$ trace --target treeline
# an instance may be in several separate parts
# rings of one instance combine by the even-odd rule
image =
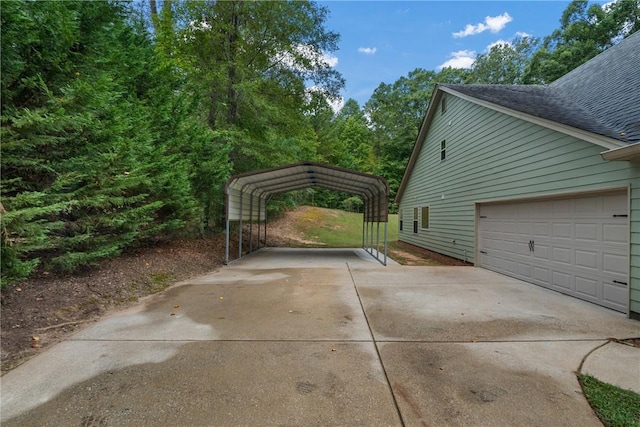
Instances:
[[[57,271],[71,271],[105,257],[117,255],[126,247],[172,233],[206,233],[219,227],[224,219],[223,183],[232,174],[304,160],[326,163],[384,176],[396,191],[435,83],[543,83],[552,81],[640,27],[638,0],[621,0],[604,8],[574,0],[562,16],[560,28],[544,40],[526,38],[495,47],[477,59],[471,70],[445,69],[439,72],[417,69],[392,84],[381,83],[364,107],[349,99],[336,115],[332,107],[345,83],[326,55],[338,50],[339,35],[326,28],[327,9],[312,2],[179,1],[111,2],[9,0],[1,3],[2,82],[1,87],[2,194],[1,263],[3,284],[28,276],[40,264]],[[346,195],[312,189],[281,198],[276,204],[306,203],[357,210],[359,199]]]

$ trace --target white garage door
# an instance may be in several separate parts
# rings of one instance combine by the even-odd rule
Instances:
[[[478,230],[479,266],[530,282],[626,313],[628,300],[628,198],[626,192],[617,192],[583,197],[514,203],[480,205]]]

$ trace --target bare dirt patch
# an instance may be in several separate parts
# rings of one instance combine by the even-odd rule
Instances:
[[[21,364],[47,347],[64,339],[77,330],[97,320],[110,310],[118,310],[136,304],[140,298],[163,290],[174,283],[212,271],[222,266],[224,257],[224,235],[218,235],[204,239],[184,239],[158,242],[132,250],[114,259],[104,260],[96,266],[78,274],[62,276],[40,269],[27,280],[11,285],[1,293],[0,337],[1,341],[1,369],[3,374]],[[297,222],[311,220],[309,208],[302,207],[269,224],[267,240],[267,245],[274,247],[319,247],[319,242],[305,240],[296,227]],[[401,242],[395,242],[389,250],[389,256],[404,265],[466,265],[462,262]]]
[[[1,293],[1,368],[3,373],[17,366],[47,347],[63,339],[78,329],[99,318],[110,310],[124,308],[136,303],[140,297],[158,292],[176,282],[217,269],[222,263],[224,248],[223,235],[212,238],[161,242],[128,252],[117,258],[105,260],[95,267],[78,274],[63,276],[53,274],[41,269],[29,279],[12,285]]]

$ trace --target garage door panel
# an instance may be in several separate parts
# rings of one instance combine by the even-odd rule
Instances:
[[[554,223],[552,226],[552,237],[555,238],[571,239],[572,235],[572,224],[567,222],[561,223]]]
[[[529,257],[531,253],[528,242],[518,242],[517,245],[517,252],[520,256],[521,255]]]
[[[485,205],[479,207],[478,239],[479,249],[484,252],[479,258],[481,266],[621,311],[626,312],[628,301],[629,256],[628,252],[629,226],[626,214],[628,210],[628,196],[626,192],[562,199],[533,201],[523,203]]]
[[[626,276],[628,269],[628,257],[616,254],[605,253],[602,258],[603,260],[603,272],[613,274],[618,274]]]
[[[572,285],[572,277],[570,274],[559,271],[553,271],[552,276],[552,282],[553,288],[559,287],[563,290],[571,290],[572,288],[571,283]]]
[[[595,251],[575,250],[575,262],[576,266],[578,266],[598,270],[599,266],[598,264],[598,260],[600,256],[599,252]]]
[[[551,234],[551,224],[547,222],[535,222],[533,225],[533,230],[532,234],[536,236],[550,236]]]
[[[587,277],[575,276],[575,291],[583,297],[587,297],[591,299],[596,300],[600,299],[600,295],[599,289],[601,289],[601,286],[599,286],[599,281]]]
[[[599,234],[599,228],[598,224],[588,223],[576,223],[575,226],[575,239],[587,242],[597,243],[600,239]]]
[[[626,243],[628,238],[628,226],[625,220],[625,224],[603,224],[603,242],[622,243]]]
[[[536,242],[535,243],[535,251],[531,252],[532,256],[537,260],[540,262],[545,261],[550,261],[550,257],[551,249],[548,245]]]
[[[617,307],[622,311],[626,311],[627,308],[625,303],[621,302],[627,298],[628,290],[626,286],[619,286],[614,284],[604,283],[603,290],[603,300],[611,306]]]
[[[572,249],[564,247],[552,247],[552,258],[554,262],[563,264],[567,265],[571,265],[573,260],[572,257]]]
[[[574,211],[573,206],[574,208],[574,201],[571,199],[565,199],[561,200],[555,200],[551,202],[553,216],[563,216],[563,214],[568,214]]]
[[[550,281],[550,270],[547,268],[543,268],[535,266],[533,268],[533,275],[532,277],[537,281],[548,284]]]
[[[519,262],[518,264],[517,262],[517,274],[522,277],[531,278],[532,276],[532,265],[529,263],[523,263]]]
[[[598,213],[602,212],[603,208],[603,196],[598,198],[582,198],[574,199],[575,207],[575,211],[584,214],[593,214],[597,215]]]
[[[520,235],[529,236],[532,234],[532,223],[528,222],[518,222],[518,232]]]

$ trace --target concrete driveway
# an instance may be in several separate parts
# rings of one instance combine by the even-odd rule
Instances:
[[[384,267],[360,250],[285,250],[267,249],[213,273],[176,285],[133,309],[113,315],[85,329],[0,378],[2,426],[124,426],[160,425],[261,426],[335,425],[346,426],[511,425],[578,425],[582,427],[601,425],[581,393],[575,374],[584,357],[611,338],[640,336],[640,322],[628,320],[621,314],[489,271],[470,267]],[[602,363],[633,378],[637,353],[632,353],[630,366],[623,366],[607,357]]]

